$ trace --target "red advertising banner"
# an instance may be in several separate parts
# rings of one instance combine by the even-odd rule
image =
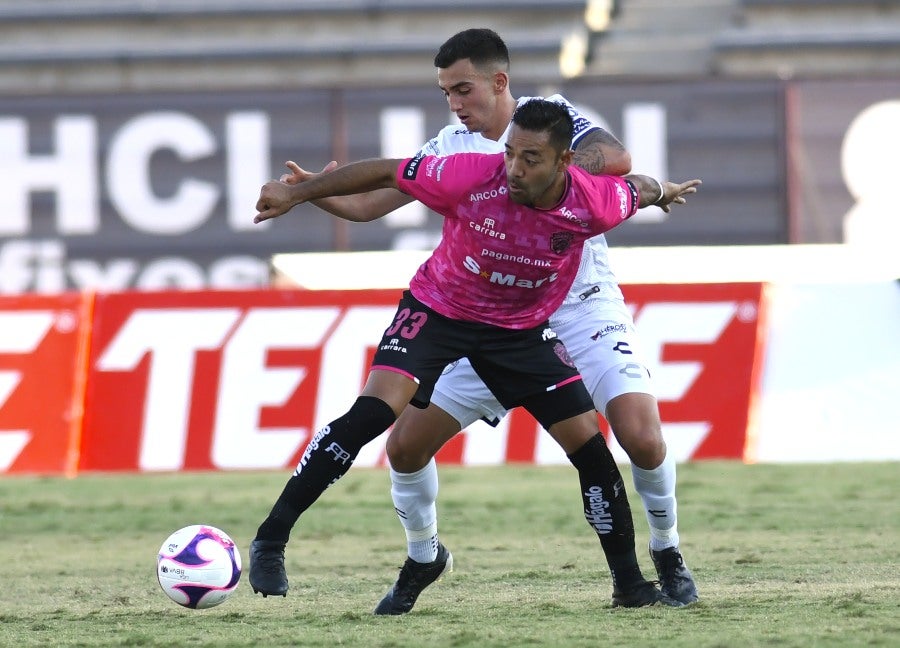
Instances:
[[[635,309],[635,324],[657,367],[651,369],[667,444],[678,460],[729,458],[743,458],[750,406],[758,394],[764,343],[764,314],[763,283],[735,283],[730,284],[711,284],[622,286],[627,302]]]
[[[362,386],[375,345],[394,314],[401,291],[275,291],[130,293],[97,295],[80,470],[147,471],[281,468],[295,464],[315,430],[349,408]]]
[[[347,409],[362,387],[374,349],[393,314],[400,291],[274,291],[125,293],[96,296],[79,470],[137,471],[271,469],[293,466],[314,431]],[[754,381],[762,284],[727,284],[628,286],[624,288],[650,358],[667,442],[676,459],[742,458]],[[516,462],[555,463],[566,459],[528,414],[517,410],[496,428],[477,423],[442,449],[439,461],[469,464]],[[361,452],[356,465],[383,464],[383,436]]]
[[[663,433],[671,456],[680,462],[699,459],[742,459],[744,451],[750,406],[758,391],[764,341],[762,337],[763,283],[730,283],[726,284],[655,285],[623,285],[622,290],[631,309],[646,353],[659,403]],[[438,455],[438,461],[458,463],[500,463],[517,461],[531,463],[566,463],[568,458],[527,412],[517,408],[495,429],[479,422],[444,446]],[[608,427],[601,417],[600,424],[618,461],[627,462],[627,455],[609,435]]]
[[[72,293],[53,297],[36,295],[0,298],[0,473],[61,473],[73,476],[77,468],[84,388],[84,373],[90,330],[90,312],[93,295]]]

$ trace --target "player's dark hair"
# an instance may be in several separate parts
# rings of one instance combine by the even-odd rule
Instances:
[[[574,132],[574,123],[567,107],[559,103],[542,99],[531,99],[517,108],[512,116],[512,122],[523,129],[535,132],[548,132],[550,144],[560,153],[570,148]]]
[[[448,39],[440,48],[434,59],[435,67],[444,69],[463,59],[470,59],[474,66],[497,65],[509,69],[509,53],[506,45],[500,36],[492,30],[484,28],[473,28],[459,32]]]

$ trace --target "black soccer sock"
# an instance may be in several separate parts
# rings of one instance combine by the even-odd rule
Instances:
[[[568,458],[578,471],[586,520],[598,535],[612,575],[614,587],[624,587],[644,579],[637,562],[633,518],[621,474],[601,434],[599,432]]]
[[[348,471],[362,447],[386,430],[396,419],[394,412],[383,400],[374,397],[360,396],[348,412],[318,431],[308,445],[296,469],[284,488],[267,518],[259,528],[256,536],[256,540],[287,542],[291,530],[302,513],[313,504],[324,491]]]

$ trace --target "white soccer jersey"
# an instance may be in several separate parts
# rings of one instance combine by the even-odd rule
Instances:
[[[566,310],[574,310],[587,299],[599,298],[603,300],[624,303],[623,296],[608,261],[608,247],[605,236],[601,234],[590,239],[584,243],[579,270],[563,304],[557,312],[557,317],[566,318]],[[478,133],[471,132],[461,125],[450,125],[445,127],[419,150],[422,154],[444,156],[463,152],[492,153],[503,152],[511,124],[498,141],[491,140]],[[567,106],[575,124],[572,148],[589,132],[599,127],[582,114],[561,95],[555,94],[545,99]],[[519,97],[517,104],[521,105],[526,102],[541,97]]]

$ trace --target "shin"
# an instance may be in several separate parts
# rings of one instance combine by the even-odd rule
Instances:
[[[395,418],[393,410],[383,401],[375,397],[360,396],[347,413],[320,429],[309,443],[296,469],[272,509],[268,517],[258,529],[257,540],[268,540],[287,541],[290,532],[299,517],[333,483],[342,477],[349,469],[361,448],[380,434],[392,424]]]

